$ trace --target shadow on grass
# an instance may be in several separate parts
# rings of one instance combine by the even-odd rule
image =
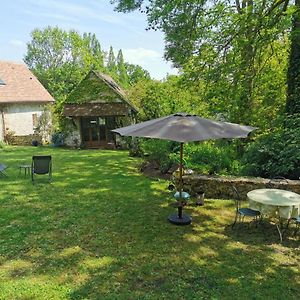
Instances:
[[[173,198],[165,191],[166,183],[145,178],[136,171],[137,162],[124,152],[110,151],[73,151],[62,149],[15,148],[0,155],[11,165],[10,178],[1,181],[0,232],[0,275],[3,280],[0,284],[0,298],[9,299],[16,297],[47,299],[51,298],[86,299],[228,299],[236,298],[253,299],[275,298],[284,294],[286,299],[293,299],[299,290],[299,242],[295,239],[279,245],[273,227],[269,227],[265,237],[259,229],[243,227],[232,231],[230,225],[234,217],[233,201],[207,201],[204,207],[187,206],[184,212],[193,216],[192,226],[177,227],[167,222],[168,215],[177,211],[167,205]],[[49,153],[53,156],[53,184],[41,183],[33,186],[28,178],[18,176],[17,164],[38,151],[42,154]]]

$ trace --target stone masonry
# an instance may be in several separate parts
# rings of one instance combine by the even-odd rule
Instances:
[[[233,195],[231,185],[235,186],[243,199],[246,199],[247,192],[256,189],[262,188],[266,188],[268,183],[269,183],[269,179],[260,178],[242,177],[213,176],[197,175],[193,174],[191,175],[183,175],[183,190],[189,192],[193,196],[202,192],[206,193],[205,194],[205,198],[220,199],[233,199]],[[287,180],[287,182],[278,182],[272,183],[272,187],[280,189],[286,189],[300,194],[300,180]],[[175,183],[178,184],[178,178],[176,178]]]

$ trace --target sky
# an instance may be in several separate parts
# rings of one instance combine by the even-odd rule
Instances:
[[[0,17],[0,23],[1,27],[0,36],[0,60],[6,60],[20,62],[22,61],[27,49],[26,45],[30,40],[30,34],[33,29],[37,28],[41,29],[47,26],[57,26],[66,30],[74,29],[80,33],[88,32],[95,33],[100,43],[103,50],[108,51],[111,45],[116,52],[121,48],[126,62],[138,64],[150,72],[151,76],[156,79],[162,79],[168,74],[177,74],[176,69],[171,68],[171,63],[166,62],[163,57],[164,49],[164,38],[162,33],[158,31],[146,31],[147,24],[145,16],[137,12],[126,14],[115,12],[114,7],[109,0],[11,0],[9,1],[1,0]]]

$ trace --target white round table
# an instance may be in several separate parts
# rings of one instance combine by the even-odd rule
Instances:
[[[273,216],[278,218],[280,222],[276,225],[279,235],[281,243],[282,241],[282,224],[281,220],[284,219],[290,220],[292,218],[297,218],[300,214],[300,195],[296,193],[285,190],[275,189],[257,189],[246,193],[249,201],[249,206],[251,209],[258,210],[263,215]],[[287,224],[288,227],[289,220]]]
[[[249,200],[249,205],[251,209],[258,210],[263,214],[267,214],[271,216],[277,216],[281,218],[288,219],[300,216],[300,195],[290,191],[277,189],[258,189],[250,191],[246,194]]]

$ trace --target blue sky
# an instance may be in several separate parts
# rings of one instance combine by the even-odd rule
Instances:
[[[102,46],[102,49],[107,51],[111,44],[115,50],[122,49],[126,61],[140,65],[149,71],[152,77],[159,79],[164,78],[167,73],[172,74],[176,74],[176,70],[171,68],[171,64],[166,62],[163,58],[164,41],[162,32],[146,31],[145,29],[147,25],[145,16],[137,12],[125,14],[115,12],[113,7],[108,0],[12,0],[8,1],[1,1],[0,18],[1,29],[0,40],[0,60],[22,61],[26,50],[26,43],[30,41],[30,32],[35,28],[43,28],[47,26],[57,26],[67,30],[74,29],[81,33],[86,32],[95,33]]]

